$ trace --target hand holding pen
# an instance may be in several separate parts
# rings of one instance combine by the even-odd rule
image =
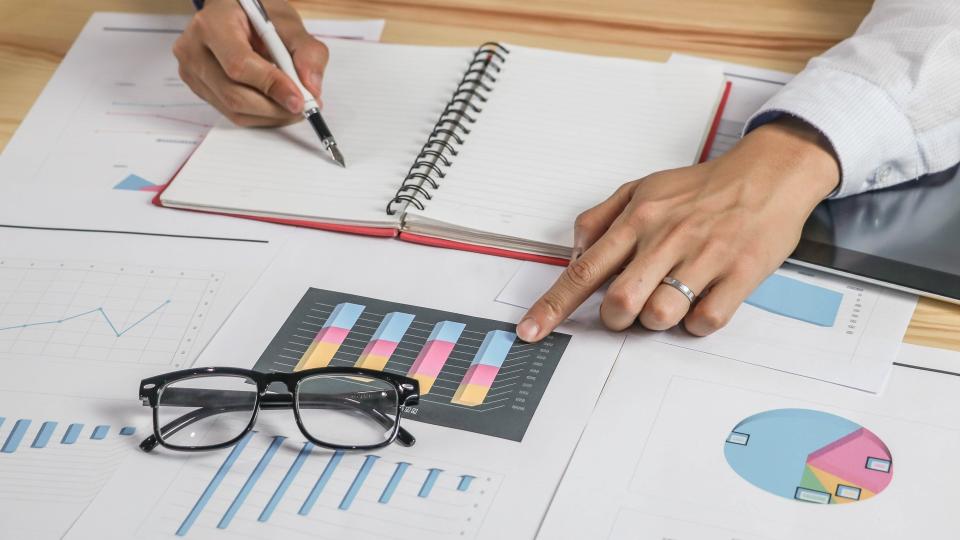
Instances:
[[[296,11],[283,0],[252,1],[243,6],[236,0],[207,0],[174,46],[173,52],[178,60],[180,76],[191,89],[237,125],[253,127],[277,126],[293,123],[306,116],[323,141],[324,148],[332,152],[336,161],[343,166],[343,160],[319,113],[323,73],[328,60],[327,47],[308,33]],[[261,38],[263,30],[271,30],[275,40]]]

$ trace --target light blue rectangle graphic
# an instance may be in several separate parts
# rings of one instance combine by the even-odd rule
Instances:
[[[516,338],[516,334],[512,332],[508,332],[500,330],[495,330],[487,333],[471,365],[480,364],[497,367],[501,367]]]
[[[21,419],[16,421],[3,446],[0,450],[3,453],[14,453],[18,447],[31,423],[31,420],[27,419]]]
[[[832,496],[828,493],[809,489],[801,487],[797,487],[795,494],[795,498],[802,501],[820,504],[829,504],[831,497]]]
[[[372,337],[371,341],[383,340],[398,343],[400,342],[414,319],[414,315],[400,312],[393,312],[386,315],[378,328]]]
[[[94,428],[90,438],[96,440],[100,440],[104,439],[107,435],[109,431],[109,425],[99,425]]]
[[[131,436],[135,434],[136,430],[136,428],[132,426],[125,426],[120,429],[119,434],[119,435],[124,436]]]
[[[859,500],[861,495],[861,489],[857,487],[838,484],[836,491],[836,495],[840,497],[855,500]]]
[[[331,327],[331,326],[348,330],[352,329],[361,314],[364,310],[366,306],[350,303],[341,303],[335,307],[331,314],[325,322],[323,328]]]
[[[69,425],[63,436],[61,440],[61,444],[74,444],[77,440],[83,428],[84,424],[78,423],[74,423]]]
[[[296,477],[313,448],[313,444],[309,442],[305,442],[303,447],[268,502],[258,518],[258,521],[265,522],[269,519],[284,495]]]
[[[340,503],[339,510],[348,510],[359,492],[365,480],[369,474],[375,462],[380,457],[375,455],[367,455],[360,469]]]
[[[463,492],[468,491],[471,484],[475,477],[471,475],[462,475],[459,483],[456,490]]]
[[[772,313],[823,327],[832,327],[835,323],[843,297],[842,293],[777,274],[773,274],[760,284],[745,301],[748,304]]]
[[[286,437],[282,436],[274,436],[271,443],[265,452],[223,516],[217,526],[220,529],[226,529],[260,478]]]
[[[299,510],[298,514],[305,516],[308,515],[325,486],[329,481],[343,456],[343,451],[336,451],[331,456],[327,464]]]
[[[44,448],[49,441],[58,423],[54,421],[45,421],[38,432],[30,448]]]
[[[891,462],[888,460],[872,457],[868,457],[866,464],[866,468],[876,471],[883,472],[890,472]]]
[[[402,462],[398,462],[395,470],[380,496],[378,502],[385,504],[389,503],[390,499],[391,499],[405,472],[410,465],[409,463]]]
[[[249,433],[236,444],[221,465],[210,482],[176,532],[176,535],[181,537],[186,535],[197,519],[242,452],[254,433],[254,432]]]
[[[423,483],[417,495],[422,498],[427,498],[430,494],[442,470],[442,469],[432,468],[428,470],[428,474]]]
[[[465,328],[465,324],[451,321],[443,321],[436,324],[430,334],[427,341],[443,341],[455,344],[459,339],[462,333]]]

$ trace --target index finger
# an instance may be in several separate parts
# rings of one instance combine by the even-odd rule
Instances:
[[[615,223],[603,236],[581,256],[568,266],[557,281],[530,309],[517,326],[517,336],[528,343],[538,341],[551,332],[594,292],[599,288],[618,270],[633,251],[636,243],[636,236],[629,228]]]

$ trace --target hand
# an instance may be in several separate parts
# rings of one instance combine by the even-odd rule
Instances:
[[[839,167],[826,140],[815,129],[796,119],[783,119],[751,131],[732,151],[710,162],[657,173],[622,186],[609,199],[580,215],[576,220],[574,253],[570,265],[547,293],[528,312],[517,327],[520,339],[537,342],[550,332],[614,274],[620,273],[612,282],[600,308],[601,321],[612,330],[628,329],[637,319],[649,330],[666,330],[683,321],[688,332],[702,337],[724,326],[753,289],[789,256],[799,239],[804,222],[817,204],[832,192],[839,182]],[[693,306],[681,292],[660,282],[667,275],[689,286],[699,297]]]
[[[294,82],[269,60],[269,54],[236,0],[208,0],[174,44],[173,52],[179,62],[179,76],[196,94],[208,102],[238,126],[272,126],[292,123],[300,119],[304,104],[303,97]],[[293,61],[302,82],[319,104],[323,72],[328,60],[328,51],[325,45],[311,36],[306,30],[297,12],[283,0],[262,0],[279,35],[292,54]]]

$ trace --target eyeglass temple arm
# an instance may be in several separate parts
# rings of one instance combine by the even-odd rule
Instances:
[[[160,432],[163,436],[172,435],[194,423],[217,414],[247,410],[250,405],[248,392],[227,391],[202,389],[169,389],[165,396],[165,401],[172,405],[199,407],[179,417],[161,427]],[[301,406],[324,408],[337,407],[357,410],[369,416],[386,428],[391,427],[395,422],[375,408],[365,408],[354,401],[326,396],[322,398],[316,398],[305,402],[301,397]],[[293,397],[289,394],[265,394],[261,399],[261,408],[275,410],[293,408]],[[205,407],[197,403],[212,400],[230,401],[228,394],[243,396],[238,404],[218,407]],[[417,439],[404,428],[398,426],[397,442],[406,447],[412,446]],[[150,452],[158,446],[159,441],[154,433],[142,441],[139,446],[144,452]],[[168,395],[175,392],[173,396]]]

